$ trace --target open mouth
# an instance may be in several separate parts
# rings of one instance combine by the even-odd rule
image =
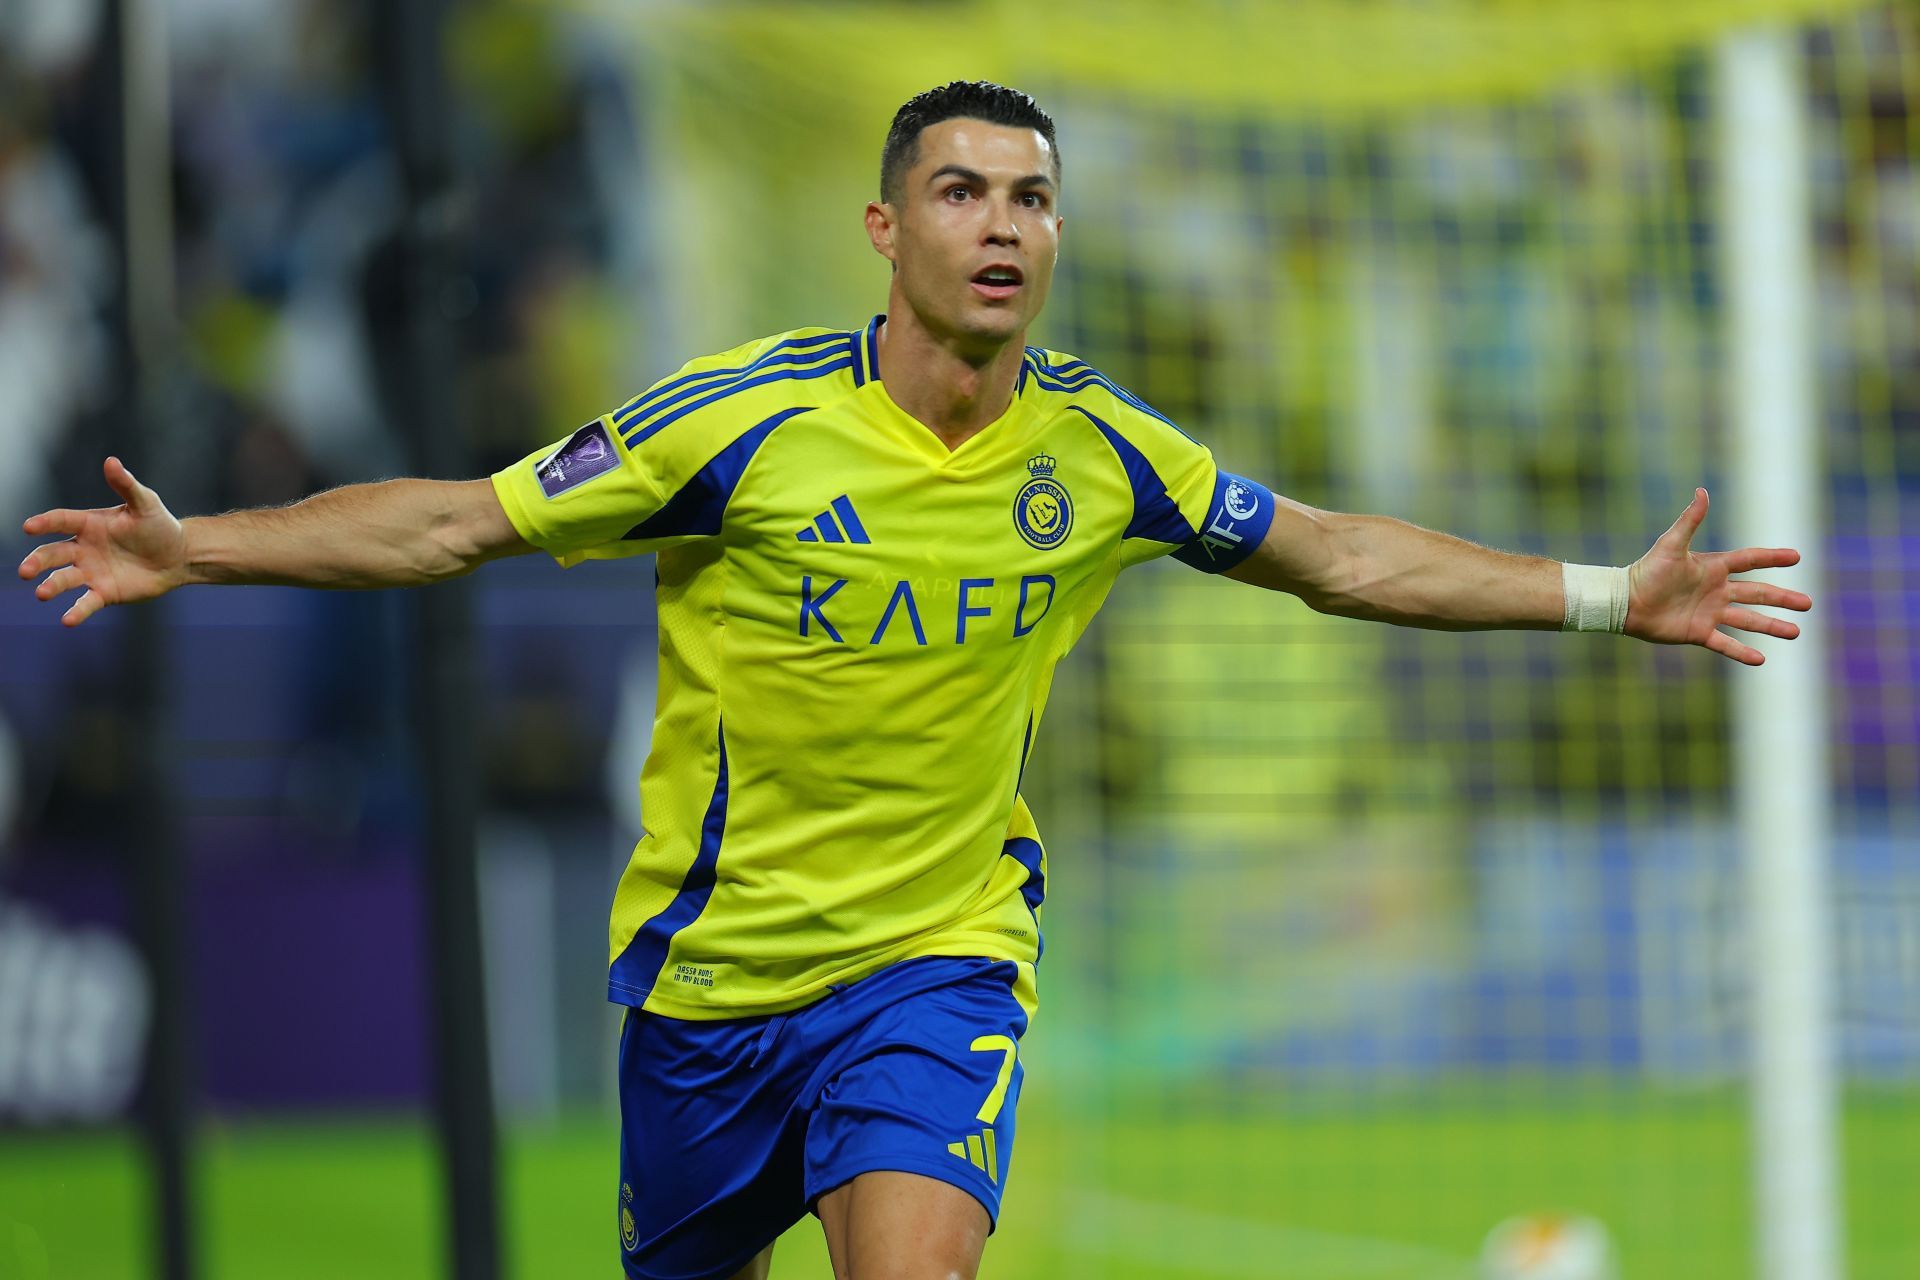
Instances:
[[[976,292],[990,299],[1006,299],[1015,295],[1024,282],[1023,273],[1016,267],[1005,264],[997,264],[983,269],[972,277],[971,283]]]

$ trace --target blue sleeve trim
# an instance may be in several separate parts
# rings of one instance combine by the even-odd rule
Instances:
[[[1173,557],[1197,569],[1216,574],[1232,569],[1250,557],[1266,536],[1276,513],[1276,501],[1272,492],[1258,483],[1222,470],[1218,474],[1206,527]]]
[[[698,382],[713,383],[741,376],[780,361],[803,361],[821,353],[809,350],[848,340],[849,333],[829,331],[817,334],[785,339],[775,343],[755,361],[734,368],[701,370],[658,385],[631,400],[612,415],[616,427],[625,432],[636,419],[656,413],[665,407],[664,399]]]
[[[854,362],[854,347],[845,334],[839,335],[842,345],[825,351],[809,352],[799,357],[768,358],[772,365],[767,372],[757,371],[767,365],[756,366],[754,376],[741,376],[715,386],[694,387],[657,406],[659,416],[631,419],[622,428],[624,441],[631,449],[688,415],[742,392],[780,381],[817,379],[850,369]],[[784,367],[789,359],[810,360],[831,357],[824,364]],[[670,404],[677,406],[665,412]]]
[[[1134,408],[1158,420],[1191,440],[1191,436],[1176,423],[1125,388],[1082,360],[1070,359],[1058,364],[1046,363],[1043,358],[1046,353],[1030,347],[1036,354],[1036,373],[1038,384],[1044,389],[1070,394],[1094,386],[1099,386]]]
[[[781,411],[744,433],[693,476],[654,514],[622,536],[625,541],[681,536],[715,535],[720,532],[725,510],[750,460],[769,435],[787,420],[812,408],[804,406]]]
[[[1134,498],[1134,513],[1123,534],[1124,538],[1145,538],[1172,544],[1187,544],[1198,535],[1168,493],[1164,483],[1145,456],[1111,426],[1081,406],[1069,405],[1071,409],[1082,414],[1102,433],[1116,453],[1128,477]]]

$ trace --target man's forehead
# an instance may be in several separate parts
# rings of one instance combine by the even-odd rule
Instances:
[[[962,116],[938,122],[921,131],[915,171],[928,174],[948,165],[959,165],[986,174],[1017,178],[1035,174],[1051,175],[1054,161],[1051,147],[1040,131],[1026,126],[1004,125]]]

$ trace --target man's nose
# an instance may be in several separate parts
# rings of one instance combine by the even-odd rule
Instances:
[[[1009,208],[996,209],[988,224],[984,239],[989,243],[1001,245],[1017,245],[1020,239],[1018,226]]]

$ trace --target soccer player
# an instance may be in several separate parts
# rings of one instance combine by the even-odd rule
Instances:
[[[429,583],[538,548],[565,564],[656,551],[661,683],[653,748],[640,779],[647,828],[619,884],[611,917],[610,999],[627,1007],[618,1055],[623,1126],[616,1215],[626,1274],[655,1280],[766,1276],[773,1240],[810,1209],[820,1217],[839,1278],[974,1276],[1010,1169],[1023,1071],[1018,1047],[1034,1010],[1048,859],[1018,789],[1053,674],[1124,568],[1169,553],[1197,569],[1298,596],[1318,611],[1424,627],[1606,630],[1763,661],[1721,626],[1791,639],[1798,627],[1748,607],[1810,608],[1806,595],[1729,575],[1798,562],[1791,549],[1689,550],[1708,508],[1704,490],[1630,568],[1576,566],[1488,549],[1388,518],[1313,510],[1221,468],[1207,449],[1086,362],[1024,342],[1047,297],[1061,236],[1061,166],[1052,121],[1029,96],[987,83],[953,83],[912,98],[893,119],[865,229],[892,272],[885,312],[857,329],[801,328],[698,360],[493,478],[457,484],[404,479],[335,489],[288,507],[179,521],[115,458],[104,469],[119,506],[34,515],[26,532],[67,538],[35,548],[19,568],[44,600],[84,587],[65,623],[190,583],[273,583],[359,589]]]

